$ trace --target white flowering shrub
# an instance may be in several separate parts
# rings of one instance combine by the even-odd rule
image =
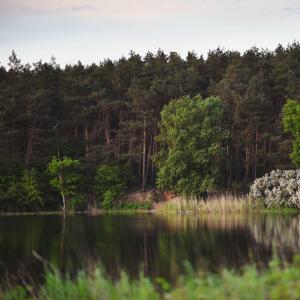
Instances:
[[[250,188],[249,197],[254,201],[261,200],[266,207],[289,207],[300,208],[300,170],[274,170],[260,178],[256,179]]]

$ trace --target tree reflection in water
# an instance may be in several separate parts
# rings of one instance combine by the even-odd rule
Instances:
[[[300,249],[299,235],[300,231],[300,215],[265,214],[247,215],[228,215],[208,214],[203,216],[179,215],[166,217],[155,215],[112,215],[90,216],[68,216],[64,219],[60,216],[32,216],[4,217],[0,218],[0,256],[1,266],[0,273],[1,279],[5,280],[7,272],[12,280],[28,276],[37,280],[41,280],[44,268],[42,261],[32,254],[35,252],[52,265],[57,267],[63,272],[75,273],[80,269],[92,268],[96,264],[101,264],[112,278],[118,276],[121,270],[125,270],[132,276],[137,276],[141,270],[153,277],[162,276],[174,281],[184,270],[184,261],[189,261],[193,267],[218,271],[220,267],[238,268],[249,262],[267,263],[275,251],[283,258],[288,259]]]

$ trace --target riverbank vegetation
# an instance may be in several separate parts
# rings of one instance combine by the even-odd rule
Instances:
[[[251,266],[245,267],[243,271],[235,272],[224,269],[218,274],[213,274],[205,272],[194,272],[187,263],[185,275],[180,276],[175,285],[171,285],[163,279],[159,278],[152,280],[142,275],[136,280],[130,279],[126,273],[122,274],[119,280],[114,281],[106,276],[99,268],[90,273],[80,272],[73,281],[68,277],[63,277],[56,271],[47,271],[44,285],[38,289],[30,287],[18,287],[6,292],[2,292],[2,297],[7,300],[44,300],[103,299],[146,300],[187,299],[191,300],[202,299],[210,300],[221,299],[259,300],[296,299],[300,298],[300,276],[299,259],[295,259],[293,263],[281,265],[278,260],[273,260],[267,269],[258,272],[255,266]]]
[[[38,62],[32,65],[22,63],[14,51],[9,58],[8,68],[0,67],[0,137],[0,211],[29,211],[56,210],[62,207],[83,210],[91,207],[113,209],[121,200],[123,195],[130,190],[153,188],[155,184],[164,189],[169,189],[179,194],[199,198],[206,197],[206,192],[246,190],[254,180],[275,169],[293,169],[289,156],[294,138],[292,161],[297,164],[296,155],[299,151],[297,116],[297,103],[300,99],[298,72],[300,65],[300,43],[294,42],[285,48],[280,45],[274,51],[260,50],[254,47],[243,53],[218,49],[209,52],[206,59],[191,52],[184,59],[174,52],[167,54],[160,50],[156,54],[148,53],[144,57],[132,52],[125,58],[114,61],[109,60],[87,66],[81,64],[62,66],[57,65],[53,57],[50,62]],[[282,111],[287,99],[295,99],[287,101],[282,124]],[[62,167],[68,161],[72,165]]]
[[[249,197],[252,199],[254,206],[262,204],[264,207],[271,208],[300,208],[300,192],[299,188],[300,178],[300,174],[299,170],[277,170],[264,175],[264,176],[255,180],[250,189]]]
[[[161,203],[157,208],[157,213],[169,214],[192,213],[199,214],[214,213],[218,214],[245,213],[250,212],[255,210],[253,203],[247,196],[243,195],[239,195],[229,194],[224,193],[220,195],[210,196],[205,199],[188,198],[180,197],[176,197],[168,201]]]

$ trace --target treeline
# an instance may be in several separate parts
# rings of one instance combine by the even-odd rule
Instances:
[[[186,95],[194,96],[199,94],[204,98],[211,96],[220,96],[226,107],[226,128],[231,132],[231,138],[226,150],[226,166],[224,166],[223,183],[224,188],[245,187],[249,181],[273,169],[280,168],[292,168],[289,157],[291,143],[290,137],[283,133],[281,122],[281,110],[287,98],[300,100],[300,44],[295,42],[285,47],[279,45],[274,51],[251,49],[242,54],[236,51],[224,51],[220,49],[209,52],[206,59],[190,51],[185,59],[174,52],[167,54],[160,50],[156,53],[148,53],[143,57],[131,51],[127,59],[123,57],[116,61],[106,60],[98,64],[84,66],[81,62],[61,68],[52,58],[48,64],[40,61],[31,65],[21,63],[14,51],[9,58],[8,68],[0,67],[0,167],[2,176],[21,176],[24,169],[35,169],[39,172],[43,172],[53,155],[68,156],[81,161],[87,175],[95,174],[96,166],[103,164],[118,164],[129,169],[135,177],[135,185],[144,188],[155,184],[156,172],[152,157],[159,149],[155,138],[158,134],[158,125],[161,109],[173,99]]]

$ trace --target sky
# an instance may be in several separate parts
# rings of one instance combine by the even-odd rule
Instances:
[[[185,57],[188,51],[194,51],[200,55],[206,55],[208,51],[219,47],[229,50],[238,50],[242,52],[254,46],[273,50],[279,43],[285,46],[295,40],[300,40],[300,0],[0,0],[0,64],[6,66],[9,56],[14,49],[23,62],[49,61],[52,55],[60,65],[76,63],[79,59],[83,64],[98,63],[105,58],[117,59],[128,54],[131,50],[144,56],[148,51],[156,52],[159,48],[166,52],[175,51]]]

